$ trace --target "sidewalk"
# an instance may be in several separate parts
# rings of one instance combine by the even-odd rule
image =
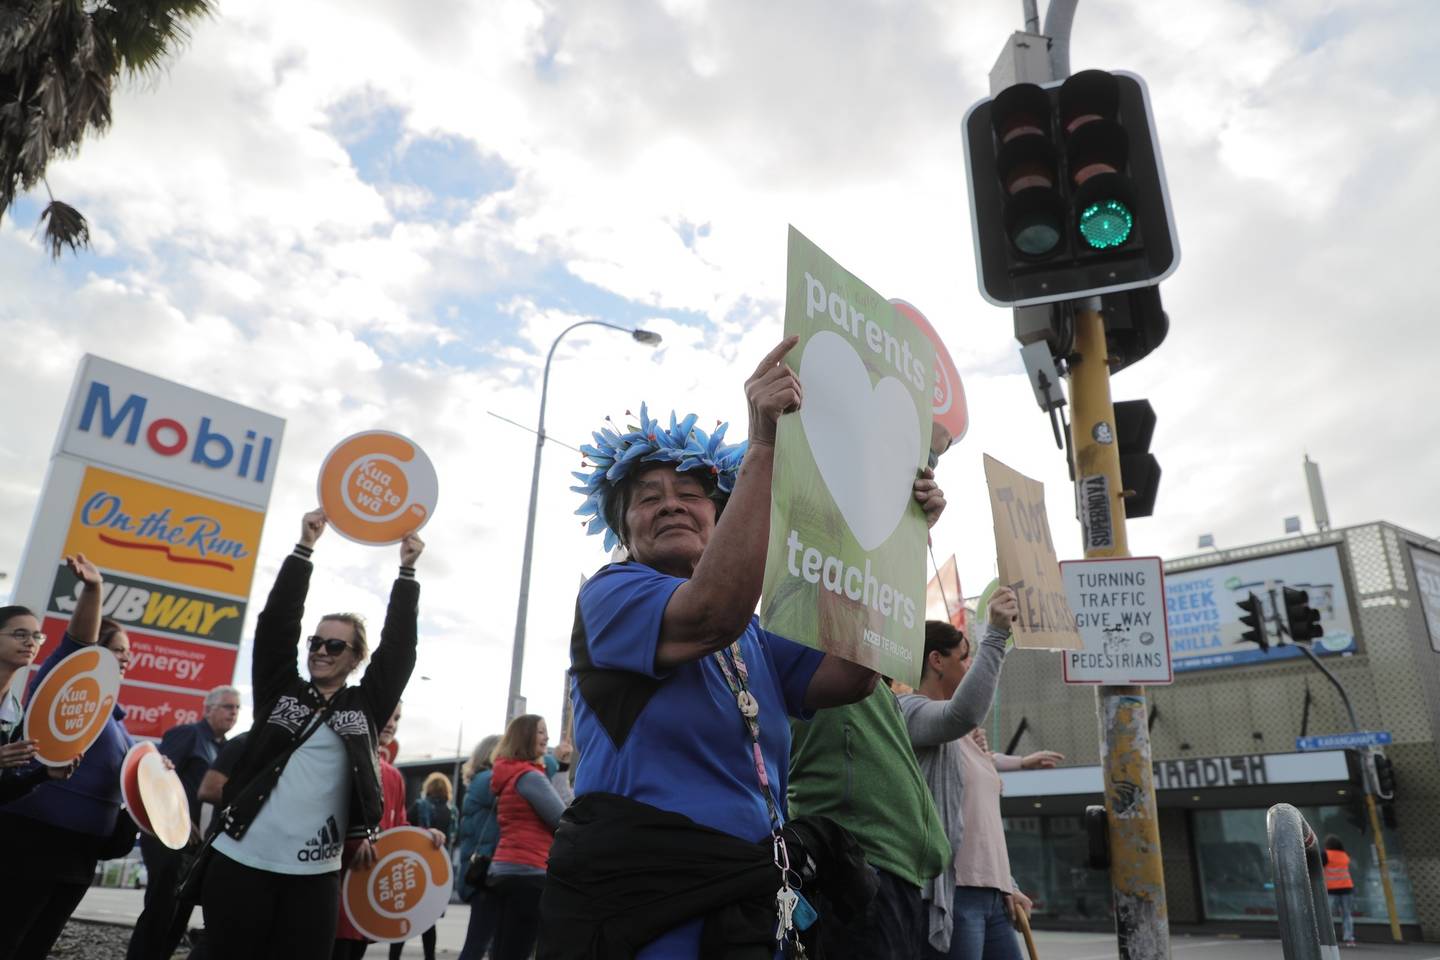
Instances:
[[[91,887],[73,915],[74,919],[100,923],[133,926],[143,907],[144,890],[97,887]],[[469,919],[469,906],[464,904],[452,904],[437,925],[437,957],[457,958],[463,943]],[[407,943],[403,956],[422,957],[418,934],[416,939]],[[192,918],[192,926],[203,926],[201,912],[197,908]],[[373,954],[379,958],[387,956],[381,950],[374,948],[367,953],[367,958]]]

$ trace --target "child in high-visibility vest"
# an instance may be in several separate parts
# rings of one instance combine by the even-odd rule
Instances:
[[[1325,840],[1322,855],[1326,888],[1330,896],[1332,912],[1339,910],[1342,922],[1342,943],[1347,946],[1355,946],[1353,911],[1354,883],[1349,869],[1350,859],[1340,839],[1334,835],[1328,835]]]

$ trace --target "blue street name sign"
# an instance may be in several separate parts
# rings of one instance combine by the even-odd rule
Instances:
[[[1347,733],[1300,737],[1296,739],[1296,749],[1300,751],[1318,751],[1339,749],[1384,746],[1392,743],[1392,734],[1387,731],[1363,731]]]

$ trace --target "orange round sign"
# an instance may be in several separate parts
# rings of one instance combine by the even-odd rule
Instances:
[[[376,861],[370,869],[348,869],[342,883],[342,903],[346,916],[362,936],[377,942],[400,942],[414,937],[434,924],[447,907],[451,891],[451,870],[447,851],[434,846],[429,831],[417,827],[401,826],[382,832],[375,844]]]
[[[962,439],[968,430],[968,408],[961,378],[942,340],[924,315],[915,307],[902,299],[894,298],[889,301],[897,311],[912,321],[933,344],[936,356],[933,407],[934,422],[945,429],[949,441],[936,452],[942,453],[950,445]]]
[[[318,482],[318,497],[330,525],[349,540],[374,545],[392,544],[424,526],[433,513],[438,497],[438,480],[433,465],[420,447],[401,435],[385,431],[369,431],[351,436],[336,446],[323,462]]]
[[[157,838],[169,848],[179,850],[188,842],[191,830],[188,802],[183,785],[174,771],[166,768],[165,761],[153,743],[146,741],[137,744],[128,751],[121,767],[121,793],[126,807],[138,827],[146,833]]]
[[[92,645],[72,653],[53,668],[35,690],[27,707],[24,736],[36,741],[37,759],[47,766],[63,766],[86,751],[100,735],[116,701],[121,679],[118,661],[109,650]]]

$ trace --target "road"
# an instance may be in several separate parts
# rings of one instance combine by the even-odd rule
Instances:
[[[1283,952],[1278,940],[1243,939],[1231,937],[1199,936],[1174,936],[1172,940],[1172,960],[1282,960]],[[1096,933],[1035,931],[1037,949],[1041,960],[1114,960],[1117,954],[1113,935]],[[143,905],[143,891],[92,887],[75,913],[75,918],[111,923],[133,924]],[[1341,950],[1342,960],[1440,960],[1440,944],[1363,944],[1357,948]],[[469,912],[468,906],[461,904],[451,906],[437,926],[438,957],[456,957],[463,943]],[[406,955],[420,956],[420,944],[414,941],[406,950]]]

